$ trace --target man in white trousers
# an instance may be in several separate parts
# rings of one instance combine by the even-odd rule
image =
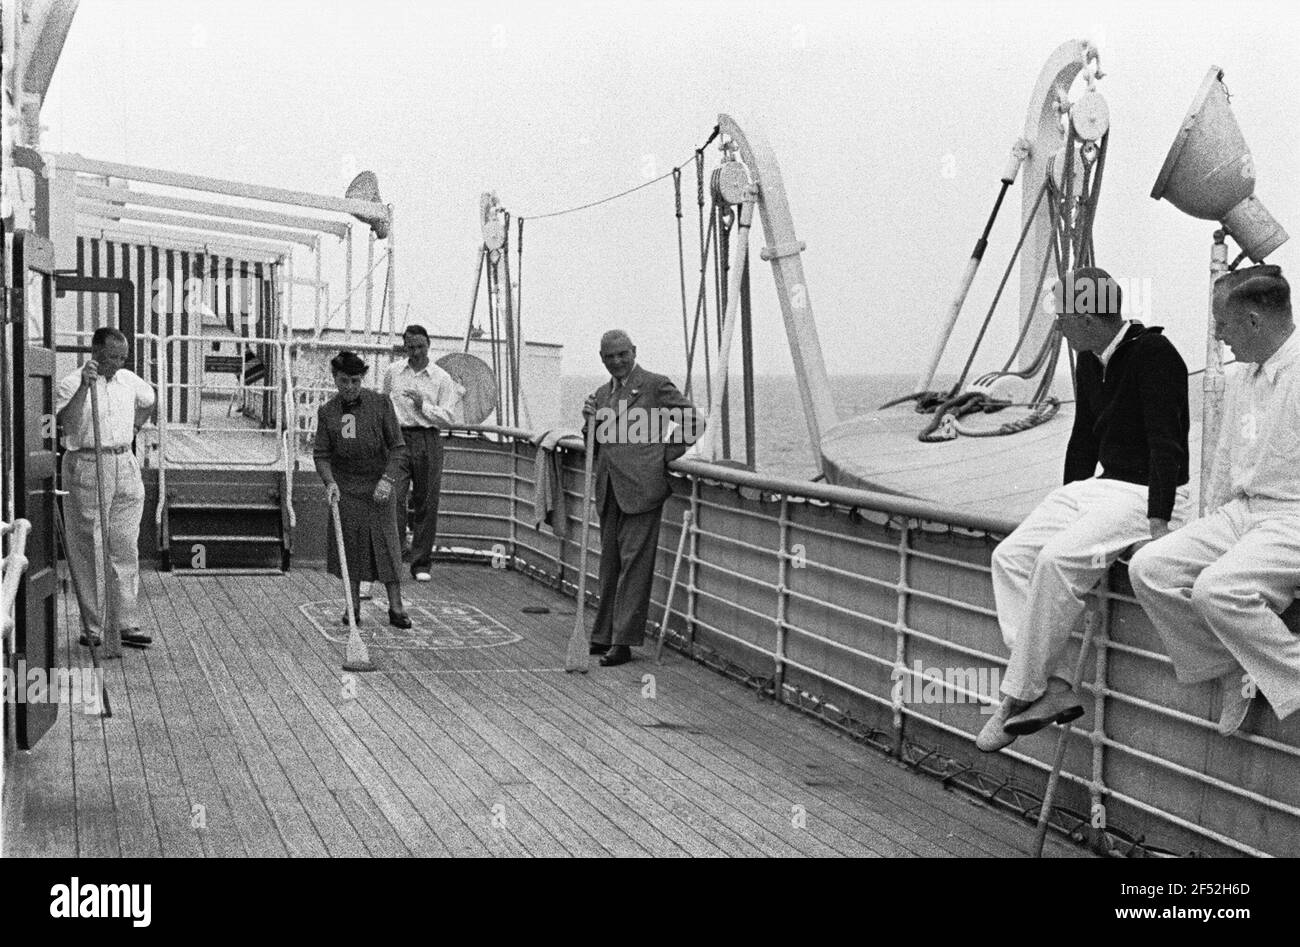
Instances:
[[[140,469],[131,447],[134,435],[153,412],[156,400],[152,387],[125,366],[128,356],[127,338],[117,329],[102,326],[93,333],[91,360],[59,381],[56,402],[57,417],[66,437],[62,471],[66,513],[68,565],[73,575],[83,628],[81,644],[101,643],[106,630],[101,627],[99,597],[101,583],[107,592],[110,615],[125,645],[146,646],[153,639],[140,631],[137,606],[139,532],[144,503],[144,490]],[[100,528],[91,386],[97,389],[104,494],[109,535],[110,572],[103,577],[96,549],[96,535]]]
[[[999,623],[1011,656],[1001,686],[1004,699],[977,737],[977,748],[994,753],[1022,735],[1081,717],[1084,707],[1071,687],[1072,667],[1062,659],[1071,632],[1083,612],[1086,594],[1130,545],[1163,535],[1189,513],[1187,365],[1159,328],[1123,319],[1121,287],[1102,269],[1084,267],[1071,272],[1056,286],[1057,327],[1077,354],[1075,419],[1065,459],[1064,485],[1053,491],[992,554],[992,575]]]
[[[1279,618],[1300,585],[1300,338],[1293,321],[1288,282],[1276,266],[1260,265],[1228,273],[1215,284],[1213,299],[1215,336],[1229,346],[1238,364],[1227,367],[1223,415],[1209,483],[1204,484],[1206,515],[1136,553],[1129,568],[1134,592],[1163,639],[1180,683],[1220,680],[1219,731],[1226,736],[1242,728],[1257,690],[1265,695],[1280,720],[1300,709],[1300,641]]]

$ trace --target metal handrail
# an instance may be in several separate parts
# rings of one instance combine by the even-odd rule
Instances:
[[[247,462],[241,466],[261,468],[275,467],[283,462],[285,444],[283,434],[285,423],[282,412],[276,412],[276,425],[270,428],[221,427],[203,427],[201,420],[192,427],[187,424],[173,422],[170,418],[171,399],[170,394],[173,389],[196,389],[200,400],[204,389],[203,385],[190,382],[172,382],[168,374],[171,347],[178,343],[212,343],[213,337],[200,334],[183,333],[154,336],[145,333],[142,338],[156,338],[160,345],[159,372],[159,398],[162,405],[157,413],[160,495],[164,495],[166,467],[168,463],[165,442],[168,428],[187,429],[214,434],[238,432],[274,436],[277,440],[277,456],[267,463]],[[220,339],[239,346],[241,351],[251,345],[263,346],[273,350],[272,363],[283,350],[284,340],[270,337],[240,336]],[[279,392],[279,385],[266,384],[244,387],[245,391],[261,391],[268,397]]]

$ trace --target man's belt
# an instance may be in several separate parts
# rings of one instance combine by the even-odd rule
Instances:
[[[422,432],[436,432],[440,429],[434,426],[430,426],[426,427],[422,426],[415,426],[405,427],[405,426],[400,428],[403,433]]]
[[[127,452],[131,449],[129,444],[120,446],[102,447],[99,453],[118,455]],[[84,447],[86,448],[72,449],[72,453],[92,454],[96,453],[95,447]]]

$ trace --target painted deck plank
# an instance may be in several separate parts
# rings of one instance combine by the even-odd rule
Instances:
[[[156,643],[143,655],[128,651],[124,656],[124,669],[141,659],[147,660],[170,742],[183,779],[184,805],[168,804],[164,816],[174,832],[186,829],[194,833],[205,855],[245,855],[248,850],[240,836],[219,770],[209,751],[210,738],[229,731],[229,723],[208,687],[189,644],[195,633],[195,622],[179,586],[170,581],[175,577],[154,574],[157,592],[149,596],[157,626],[151,633]]]
[[[519,742],[520,733],[516,721],[512,720],[503,727],[498,728],[496,724],[490,721],[491,713],[479,713],[483,709],[450,695],[442,702],[446,710],[470,718],[472,724],[492,746],[506,754],[511,766],[530,766],[533,759]],[[591,808],[600,802],[582,802],[591,796],[591,786],[584,785],[581,791],[571,786],[564,793],[564,811],[581,811],[589,808],[588,820],[595,816],[599,825],[600,809]],[[614,845],[616,854],[645,854],[647,849],[626,839],[618,840],[617,836],[610,840]],[[321,595],[329,596],[334,580],[319,574],[315,578]],[[411,673],[411,667],[392,666],[391,670]],[[378,657],[383,661],[390,653]],[[537,770],[532,771],[535,779]]]
[[[65,714],[34,753],[15,759],[5,827],[11,854],[368,855],[826,855],[1009,854],[1028,850],[1033,828],[963,799],[786,708],[758,703],[751,691],[675,655],[662,667],[642,658],[629,666],[566,676],[561,670],[574,602],[517,574],[471,566],[439,566],[433,584],[404,586],[410,607],[473,606],[520,637],[497,646],[409,650],[371,649],[381,671],[355,677],[356,696],[345,696],[340,632],[329,639],[298,606],[341,599],[336,579],[300,566],[287,576],[179,577],[145,571],[142,584],[143,619],[157,642],[151,650],[129,653],[108,672],[115,714],[111,722]],[[656,699],[642,697],[642,675],[655,674]],[[522,615],[522,604],[549,605],[550,615]],[[805,807],[806,827],[791,825],[793,805]],[[204,805],[204,826],[191,827],[193,804]],[[372,618],[364,628],[371,638],[381,630]]]
[[[620,819],[628,832],[644,832],[641,822],[653,828],[662,839],[649,838],[645,844],[663,845],[664,839],[679,849],[666,853],[717,854],[718,850],[677,819],[676,814],[646,796],[628,801],[628,788],[611,775],[627,769],[628,760],[615,759],[613,766],[597,752],[599,744],[593,741],[572,741],[562,729],[556,730],[552,721],[554,715],[537,714],[528,699],[534,691],[544,690],[544,683],[566,679],[560,670],[563,649],[553,648],[545,653],[528,652],[526,640],[511,648],[502,660],[492,660],[493,655],[506,653],[508,649],[482,649],[475,664],[489,663],[485,666],[463,669],[447,668],[438,673],[420,675],[418,666],[407,660],[416,680],[432,695],[443,700],[451,710],[465,715],[472,725],[480,710],[500,722],[503,733],[510,734],[509,743],[518,744],[529,757],[544,764],[559,742],[568,758],[589,772],[602,774],[595,779],[603,791],[601,810]],[[409,591],[414,605],[438,596],[436,589],[417,585]],[[458,691],[466,687],[478,692],[478,700],[470,690],[461,702],[449,699],[447,684],[454,682]],[[470,566],[464,576],[475,580],[492,574]],[[483,606],[491,601],[486,590],[476,590],[473,601]],[[632,788],[633,795],[653,792],[645,781],[638,781]],[[552,790],[557,783],[543,774],[532,778]],[[543,669],[528,674],[521,667]],[[583,795],[590,795],[591,786],[584,786]],[[526,650],[516,656],[515,646]]]
[[[291,699],[281,681],[269,673],[270,665],[247,637],[247,623],[226,623],[220,616],[230,611],[219,609],[213,600],[212,591],[220,592],[219,584],[210,578],[195,578],[180,584],[187,595],[194,614],[201,616],[207,630],[214,633],[207,641],[196,635],[192,643],[201,668],[223,669],[241,683],[246,706],[270,746],[294,796],[329,855],[354,856],[365,854],[365,847],[329,790],[293,727],[288,722],[279,701]]]
[[[240,587],[257,615],[271,619],[261,629],[284,639],[297,639],[294,652],[300,659],[282,664],[281,671],[289,678],[297,678],[297,691],[319,719],[336,723],[327,731],[349,767],[371,795],[402,842],[412,853],[422,856],[455,854],[468,855],[487,854],[487,849],[479,842],[436,792],[426,791],[409,775],[409,764],[387,730],[392,721],[373,716],[360,698],[344,697],[344,684],[360,693],[364,680],[358,675],[343,676],[339,651],[329,649],[323,638],[303,619],[294,602],[286,602],[283,596],[271,595],[264,584],[249,583]],[[302,598],[311,597],[309,579],[299,572],[295,578],[302,583]],[[310,626],[306,633],[299,626],[303,624]]]
[[[729,793],[719,792],[717,781],[707,776],[701,778],[692,765],[680,766],[670,749],[650,731],[644,729],[626,736],[606,724],[607,711],[601,706],[595,689],[588,689],[587,677],[550,679],[540,682],[543,686],[521,688],[519,699],[559,722],[560,730],[586,734],[585,744],[608,766],[626,772],[629,763],[636,768],[640,783],[648,792],[659,782],[678,799],[659,802],[689,826],[696,817],[711,827],[704,837],[730,837],[750,850],[738,850],[729,845],[729,854],[762,854],[781,855],[798,853],[789,842],[763,825],[764,814],[755,819],[753,810],[743,811],[734,806]],[[539,618],[519,615],[522,624],[533,624],[533,635],[525,639],[545,650],[545,646],[537,644],[545,634],[536,627]],[[641,728],[645,723],[643,709],[632,704],[626,719]],[[556,596],[550,605],[571,608],[572,604]],[[595,667],[588,674],[609,675],[611,671]],[[570,628],[567,616],[561,618],[559,624]],[[563,655],[546,654],[553,661]],[[574,700],[580,693],[586,700]],[[694,804],[685,809],[682,803]]]

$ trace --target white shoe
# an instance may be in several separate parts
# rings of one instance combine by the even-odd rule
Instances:
[[[359,585],[359,598],[362,600],[371,600],[372,598],[370,582],[361,582]]]
[[[1243,671],[1237,670],[1220,679],[1220,702],[1221,710],[1217,728],[1220,734],[1228,736],[1236,732],[1242,727],[1249,712],[1255,691],[1255,684]]]
[[[415,572],[414,575],[415,580],[419,582],[431,582],[431,573],[426,569],[420,569]]]
[[[1013,708],[1013,699],[1009,697],[1004,697],[1003,701],[988,720],[977,737],[976,742],[977,749],[986,753],[993,753],[1009,745],[1017,739],[1016,735],[1004,731],[1005,722],[1016,712]]]

